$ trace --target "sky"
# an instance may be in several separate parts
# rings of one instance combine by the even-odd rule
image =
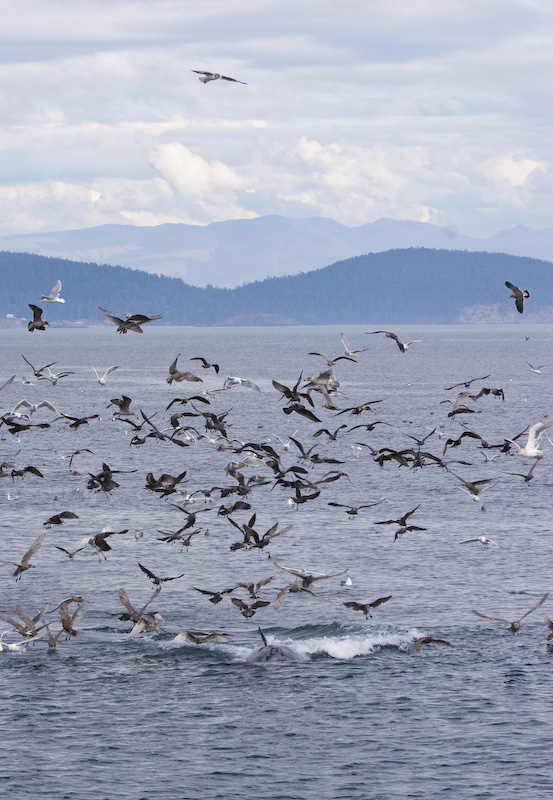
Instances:
[[[224,220],[279,214],[295,218],[323,216],[352,227],[383,218],[429,222],[469,235],[485,237],[519,224],[541,229],[552,225],[553,4],[548,0],[341,0],[205,0],[195,3],[178,0],[3,0],[0,57],[0,235],[74,229],[105,224],[156,225],[169,222],[201,225]],[[244,81],[247,85],[219,80],[202,85],[193,69],[216,72]]]

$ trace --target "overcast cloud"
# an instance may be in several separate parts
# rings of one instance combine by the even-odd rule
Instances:
[[[293,217],[325,216],[351,226],[385,217],[432,222],[477,237],[522,224],[537,228],[551,226],[552,192],[551,140],[553,8],[549,0],[344,0],[339,5],[331,0],[205,0],[194,5],[180,0],[57,0],[4,0],[0,58],[0,235],[86,227],[106,223],[150,225],[172,222],[198,224],[277,213]],[[191,69],[212,70],[245,81],[247,85],[218,81],[203,85]]]

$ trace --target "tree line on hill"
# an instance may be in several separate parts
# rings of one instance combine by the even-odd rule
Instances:
[[[46,305],[45,318],[52,324],[100,324],[104,318],[98,306],[123,313],[163,314],[161,325],[255,325],[286,324],[309,325],[340,324],[444,324],[460,322],[507,322],[520,320],[505,284],[506,280],[530,291],[523,318],[529,322],[553,322],[553,263],[536,259],[496,253],[407,248],[353,257],[313,271],[248,283],[234,289],[190,286],[178,279],[115,266],[80,262],[25,253],[0,252],[0,271],[3,289],[0,298],[0,324],[30,316],[29,303],[39,304],[40,294],[47,294],[58,279],[62,282],[62,295],[67,303]]]

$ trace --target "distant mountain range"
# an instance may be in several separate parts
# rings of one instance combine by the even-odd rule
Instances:
[[[327,218],[292,219],[280,216],[265,216],[249,220],[234,220],[199,226],[180,224],[167,224],[151,227],[124,225],[104,225],[85,229],[35,234],[25,234],[0,238],[0,249],[18,252],[27,252],[79,261],[125,266],[155,274],[179,277],[190,285],[232,287],[269,277],[292,275],[317,269],[350,257],[402,248],[419,247],[476,252],[498,252],[553,261],[553,228],[535,230],[521,226],[498,233],[489,239],[478,239],[427,223],[383,219],[355,227],[347,227]]]
[[[43,317],[51,324],[97,324],[105,322],[98,305],[120,314],[129,313],[163,314],[159,324],[178,325],[217,325],[432,324],[470,322],[553,322],[553,263],[505,254],[410,248],[352,257],[323,268],[293,276],[269,278],[232,289],[190,286],[179,279],[155,275],[127,268],[78,262],[23,253],[0,252],[0,276],[2,283],[0,298],[0,325],[23,326],[30,317],[29,303],[36,303],[60,278],[65,304],[43,304]],[[518,312],[505,284],[507,280],[531,292],[522,317]]]

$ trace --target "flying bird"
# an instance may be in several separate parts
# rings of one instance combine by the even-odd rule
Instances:
[[[55,284],[51,290],[50,294],[46,295],[41,295],[40,302],[46,302],[51,303],[56,302],[64,304],[65,300],[59,296],[61,289],[61,282],[59,279]]]
[[[168,577],[160,577],[158,576],[139,562],[138,563],[139,568],[147,575],[147,577],[153,581],[154,585],[159,586],[163,583],[181,578],[184,576],[184,573],[176,576]]]
[[[224,389],[230,389],[234,387],[239,385],[257,392],[261,391],[259,387],[250,379],[246,379],[234,376],[227,376],[224,383]]]
[[[256,600],[254,603],[248,604],[238,598],[231,598],[231,602],[237,607],[239,608],[241,612],[244,617],[249,618],[253,617],[256,612],[258,608],[269,606],[271,602],[267,601]]]
[[[480,537],[471,538],[467,540],[463,540],[463,541],[459,543],[467,543],[478,542],[482,544],[487,550],[489,545],[493,545],[497,547],[502,547],[498,543],[484,536],[478,536]]]
[[[446,640],[429,636],[424,636],[418,638],[414,643],[413,648],[413,652],[419,652],[422,646],[426,644],[435,643],[443,645],[450,647],[455,647],[451,643]]]
[[[359,603],[355,601],[350,601],[342,603],[344,606],[352,608],[354,610],[363,612],[366,618],[372,617],[371,610],[388,601],[393,596],[389,596],[381,597],[376,600],[369,603]]]
[[[42,320],[42,309],[34,304],[28,304],[33,313],[33,319],[28,322],[28,329],[30,333],[36,330],[44,331],[46,329],[45,326],[49,324],[47,321]]]
[[[78,515],[73,512],[66,510],[52,516],[42,524],[48,528],[54,525],[60,525],[65,524],[65,520],[72,519],[77,519]]]
[[[515,454],[531,458],[542,458],[544,454],[544,451],[539,449],[539,443],[544,432],[553,426],[553,421],[542,421],[535,424],[528,430],[528,439],[526,445],[518,450],[517,450]]]
[[[227,643],[233,641],[231,637],[225,634],[222,634],[215,632],[210,633],[206,635],[197,635],[190,631],[186,630],[176,635],[170,642],[172,644],[180,644],[184,642],[190,642],[196,644],[201,644],[214,642],[217,643]]]
[[[16,580],[20,580],[22,573],[27,570],[34,567],[34,565],[30,563],[30,560],[40,547],[45,539],[46,533],[44,532],[37,538],[23,556],[20,562],[5,560],[0,560],[0,563],[9,564],[16,566],[16,568],[12,575]]]
[[[216,73],[213,73],[208,71],[190,70],[198,75],[200,81],[205,84],[212,81],[219,80],[223,80],[232,82],[236,82],[244,85],[248,85],[246,83],[236,79]]]
[[[535,367],[528,362],[526,362],[527,364],[533,372],[537,374],[541,374],[541,371],[546,368],[553,366],[551,365],[546,364]]]
[[[367,335],[382,333],[388,338],[393,339],[402,353],[405,353],[407,349],[411,344],[420,342],[422,340],[413,340],[409,342],[402,342],[399,338],[395,333],[383,330],[377,330],[379,331],[366,332]]]
[[[127,593],[122,587],[118,592],[120,601],[127,611],[118,616],[120,620],[128,620],[133,622],[134,626],[128,635],[132,637],[143,631],[150,632],[157,630],[163,623],[163,618],[158,612],[149,612],[145,613],[146,609],[150,604],[159,594],[161,590],[161,586],[158,587],[146,603],[139,611],[132,606]]]
[[[112,312],[102,308],[98,307],[103,312],[106,319],[117,326],[117,332],[124,334],[129,330],[139,333],[143,333],[142,325],[153,322],[161,318],[162,315],[125,314],[126,320],[112,315],[119,312]]]
[[[48,368],[55,365],[58,362],[52,362],[39,368],[34,367],[28,359],[23,355],[22,356],[23,360],[30,366],[33,372],[34,376],[38,378],[42,376],[43,372]]]
[[[505,280],[505,284],[512,292],[511,297],[515,299],[515,304],[518,312],[522,314],[524,309],[524,300],[530,297],[530,294],[528,290],[522,290],[513,284]]]
[[[107,379],[111,373],[120,368],[120,365],[111,366],[107,368],[101,377],[95,367],[91,363],[90,367],[91,366],[96,376],[97,382],[100,385],[105,385]]]
[[[166,378],[166,382],[170,384],[174,381],[177,382],[187,381],[194,382],[202,382],[202,379],[190,372],[182,372],[177,369],[177,362],[180,355],[179,353],[169,368],[169,377]]]
[[[515,621],[509,621],[508,619],[492,617],[472,609],[472,613],[480,617],[485,619],[507,623],[509,626],[508,630],[514,634],[518,633],[521,627],[522,620],[532,613],[544,603],[549,596],[549,591],[543,595],[543,596],[532,608]]]
[[[353,350],[350,346],[348,341],[344,333],[341,333],[341,341],[344,348],[344,355],[349,357],[354,358],[356,354],[366,351],[368,348]]]
[[[191,587],[195,590],[203,594],[210,596],[209,601],[213,604],[217,604],[223,600],[223,595],[231,593],[235,590],[236,587],[231,587],[231,588],[219,591],[213,591],[202,589],[195,587]]]
[[[205,358],[201,357],[193,357],[189,360],[197,360],[202,362],[201,364],[202,368],[206,369],[213,368],[217,375],[219,372],[219,365],[215,363],[209,363]]]

